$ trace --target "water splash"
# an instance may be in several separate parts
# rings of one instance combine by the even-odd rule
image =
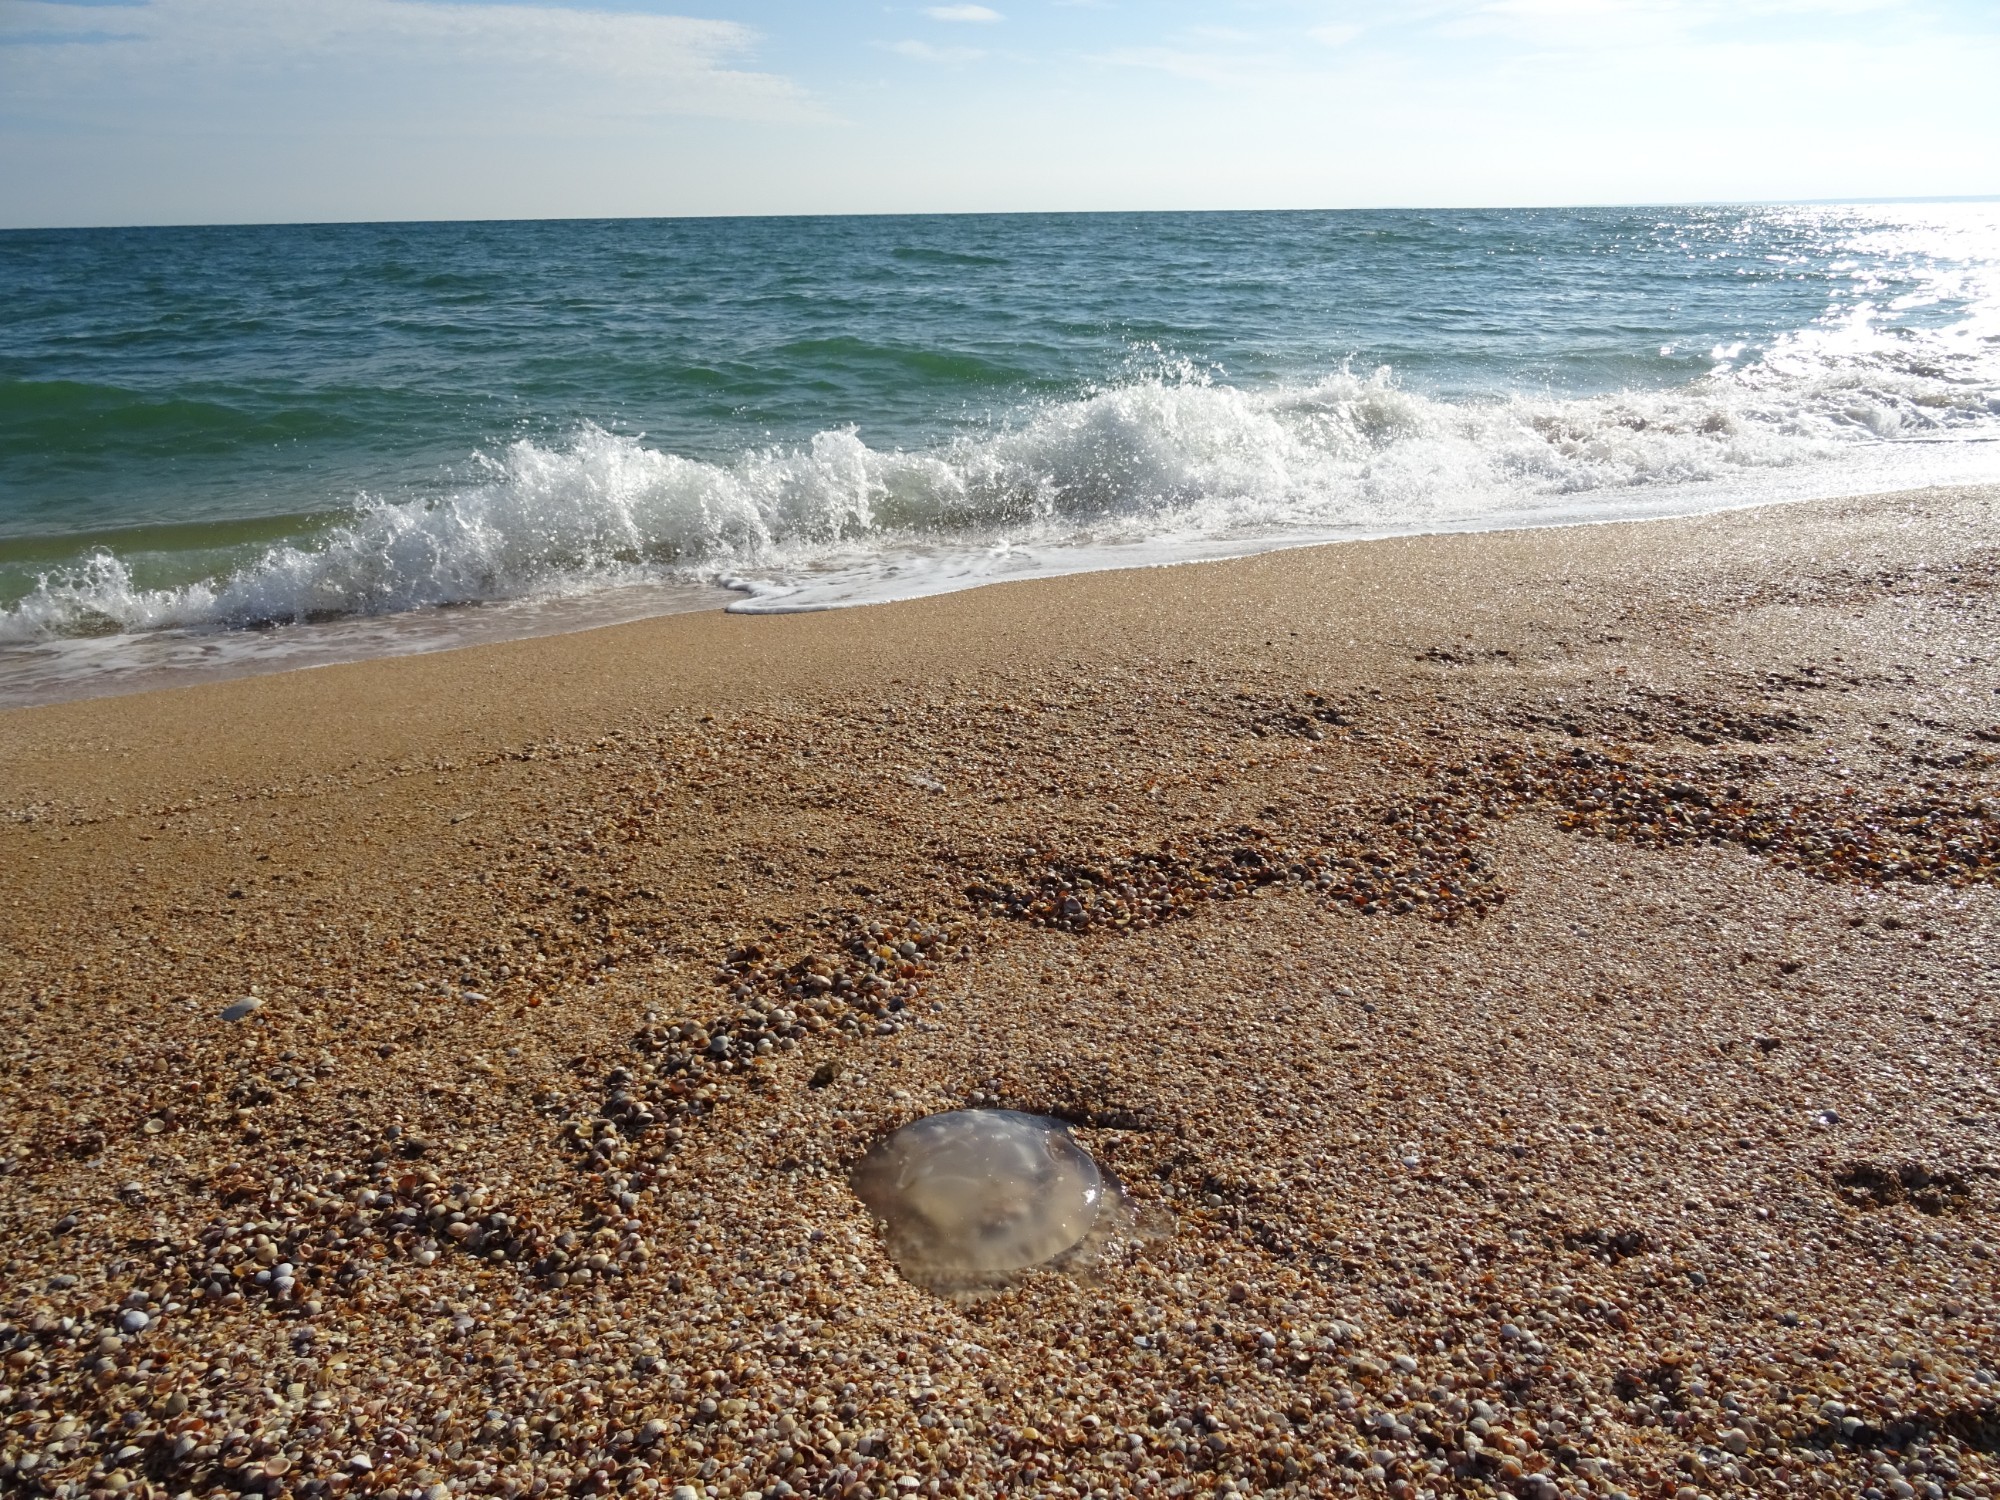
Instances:
[[[1162,554],[1213,542],[1269,543],[1348,528],[1418,528],[1528,515],[1593,495],[1614,515],[1622,495],[1823,464],[1887,440],[1987,436],[2000,429],[2000,383],[1988,343],[1959,327],[1885,352],[1855,330],[1848,326],[1793,340],[1768,359],[1675,389],[1567,399],[1440,400],[1405,388],[1387,371],[1337,373],[1310,385],[1248,391],[1194,371],[1155,375],[1030,410],[1016,426],[915,452],[872,449],[852,428],[820,432],[804,447],[759,449],[722,464],[688,458],[588,425],[559,445],[522,440],[479,460],[477,475],[440,498],[365,501],[319,536],[270,546],[225,575],[142,587],[129,560],[104,551],[48,573],[0,615],[0,642],[179,628],[243,628],[501,599],[558,597],[651,581],[726,582],[779,602],[815,575],[924,554],[945,571],[997,548],[1147,546]],[[929,591],[885,576],[871,597]]]

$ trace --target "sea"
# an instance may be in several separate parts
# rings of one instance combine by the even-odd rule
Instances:
[[[849,607],[1057,573],[1173,563],[1384,535],[1645,518],[1820,496],[2000,479],[2000,202],[1413,211],[612,220],[11,231],[0,234],[0,707],[558,631],[696,607],[765,612]]]

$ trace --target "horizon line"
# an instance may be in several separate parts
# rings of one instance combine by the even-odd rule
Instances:
[[[1765,208],[1867,206],[2000,202],[2000,192],[1926,195],[1862,195],[1794,198],[1713,198],[1469,204],[1392,204],[1334,207],[923,210],[910,211],[702,212],[591,215],[571,214],[421,218],[324,218],[0,225],[0,234],[74,233],[193,229],[340,228],[456,225],[637,223],[701,221],[1131,217],[1199,215],[1552,212],[1613,209]]]

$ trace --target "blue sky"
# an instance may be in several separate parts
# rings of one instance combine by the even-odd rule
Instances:
[[[0,0],[0,223],[12,225],[655,214],[1453,205],[1982,194],[2000,190],[2000,5],[1984,0],[1000,0],[989,4],[859,4],[847,0],[576,4],[409,0]]]

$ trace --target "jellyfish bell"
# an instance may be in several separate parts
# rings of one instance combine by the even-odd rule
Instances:
[[[923,1117],[882,1138],[854,1170],[853,1188],[883,1226],[888,1253],[907,1279],[938,1292],[967,1295],[998,1288],[1028,1270],[1077,1257],[1119,1214],[1125,1199],[1116,1179],[1097,1165],[1060,1120],[1008,1110],[970,1109]]]

